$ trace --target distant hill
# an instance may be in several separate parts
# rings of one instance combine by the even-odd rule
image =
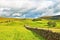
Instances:
[[[10,18],[0,17],[0,21],[9,20],[20,20],[22,19],[14,18]]]
[[[60,15],[55,15],[57,16],[45,16],[34,19],[32,20],[35,21],[41,21],[42,19],[53,20],[60,20]]]
[[[55,15],[57,16],[45,16],[40,18],[45,19],[52,19],[57,20],[55,19],[60,19],[60,15]]]

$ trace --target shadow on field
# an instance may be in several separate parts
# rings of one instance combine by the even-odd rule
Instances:
[[[47,30],[46,30],[35,28],[26,27],[27,29],[32,31],[32,32],[37,34],[37,35],[41,36],[47,40],[60,40],[60,33],[55,33],[51,31]]]

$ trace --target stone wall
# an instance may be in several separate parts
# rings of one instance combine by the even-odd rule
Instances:
[[[43,37],[47,40],[60,40],[60,33],[57,33],[47,30],[40,29],[36,28],[26,27],[27,29],[32,31]]]

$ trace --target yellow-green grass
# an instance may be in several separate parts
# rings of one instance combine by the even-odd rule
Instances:
[[[15,21],[13,22],[6,23],[4,22],[5,23],[0,23],[0,40],[46,40],[44,38],[34,33],[29,30],[27,30],[24,26],[25,22],[24,24],[24,21]]]
[[[0,23],[0,40],[46,40],[44,38],[34,33],[29,30],[28,30],[23,26],[26,24],[30,26],[31,27],[35,27],[44,29],[43,28],[46,30],[47,29],[48,31],[48,27],[50,31],[51,30],[54,32],[60,32],[60,21],[59,20],[55,20],[57,24],[57,26],[55,27],[49,27],[47,26],[47,22],[51,20],[47,20],[37,21],[27,20],[29,19],[24,20],[20,19],[21,20],[17,19],[19,20],[15,19],[11,19],[13,20],[10,19],[7,19],[7,20],[5,18],[4,20],[0,20],[0,22],[2,22],[4,23]],[[8,21],[8,20],[11,20],[11,22],[7,22],[7,23],[4,21]],[[52,21],[54,21],[53,19]]]
[[[37,21],[25,20],[24,23],[30,25],[32,27],[37,27],[44,28],[48,28],[48,24],[46,23],[49,21],[55,21],[56,23],[56,27],[49,27],[50,28],[56,28],[60,29],[60,20],[47,20]]]
[[[0,40],[43,40],[45,39],[40,36],[37,36],[30,31],[25,28],[21,26],[17,27],[19,26],[13,26],[15,27],[11,26],[0,26]]]
[[[25,20],[24,23],[27,24],[31,27],[42,28],[40,29],[50,30],[54,32],[59,32],[60,34],[60,20],[47,20],[37,21]],[[56,23],[56,27],[49,27],[47,24],[48,21],[55,21]]]

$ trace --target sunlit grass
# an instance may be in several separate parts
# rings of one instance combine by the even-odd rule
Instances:
[[[17,20],[19,21],[14,20],[11,22],[5,23],[5,22],[1,20],[0,22],[4,22],[2,23],[0,23],[0,40],[45,40],[43,37],[39,36],[38,35],[34,33],[29,30],[28,30],[23,26],[26,24],[30,26],[31,27],[44,28],[48,30],[47,22],[50,20],[35,21],[29,20]],[[55,32],[60,32],[60,31],[57,30],[58,29],[60,28],[60,22],[57,21],[59,20],[56,21],[57,25],[56,27],[49,27],[49,30],[51,30]],[[55,29],[56,29],[56,30],[55,30]]]
[[[30,31],[25,28],[26,27],[20,26],[13,26],[15,27],[11,26],[1,26],[0,29],[0,40],[45,40],[41,37],[35,37],[35,34],[34,34]]]
[[[24,21],[13,21],[15,22],[5,23],[0,23],[1,27],[0,25],[0,40],[46,40],[44,38],[40,36],[36,37],[34,33],[29,30],[27,30],[24,26],[25,22],[24,24]]]

